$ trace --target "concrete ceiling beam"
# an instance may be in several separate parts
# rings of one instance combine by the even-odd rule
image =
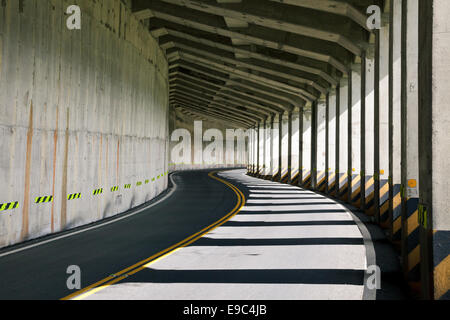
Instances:
[[[181,49],[185,51],[193,53],[212,59],[216,61],[222,61],[236,66],[271,75],[280,78],[288,80],[302,84],[307,85],[313,88],[323,94],[327,94],[327,89],[321,86],[312,80],[301,77],[285,72],[280,72],[271,68],[265,67],[251,63],[246,62],[225,57],[225,56],[199,49],[188,45],[182,44],[180,42],[176,42],[172,44],[173,47]],[[311,99],[315,99],[317,96],[304,89],[299,89],[303,94]]]
[[[227,86],[220,86],[204,80],[200,78],[193,77],[185,73],[177,72],[175,76],[177,80],[179,79],[186,82],[196,82],[201,84],[206,87],[208,86],[217,88],[218,93],[224,94],[224,91],[230,93],[226,95],[236,97],[244,101],[264,103],[264,104],[271,105],[270,107],[263,107],[268,111],[272,113],[278,113],[284,109],[282,105],[273,103],[269,100],[264,99],[258,96],[248,94],[244,92],[231,88]]]
[[[171,79],[171,82],[175,88],[179,84],[176,82],[182,82],[182,85],[187,86],[193,86],[198,90],[202,89],[209,92],[213,95],[221,98],[225,98],[252,109],[258,112],[260,112],[268,116],[274,115],[275,111],[269,107],[264,106],[253,102],[247,99],[241,99],[232,94],[228,94],[224,92],[220,88],[217,90],[212,90],[208,88],[203,84],[197,84],[189,80],[186,80],[181,77]]]
[[[278,20],[265,16],[253,14],[252,7],[248,5],[242,6],[240,10],[231,9],[225,5],[221,5],[211,1],[204,0],[200,1],[184,0],[161,0],[161,1],[172,4],[215,15],[227,17],[247,22],[247,23],[275,29],[304,36],[315,38],[326,41],[333,42],[338,44],[352,53],[357,56],[361,56],[362,49],[347,37],[341,34],[328,30],[313,28],[306,25]]]
[[[225,101],[234,105],[238,107],[241,106],[246,107],[246,108],[265,115],[266,117],[271,116],[275,113],[273,110],[268,111],[262,106],[254,104],[250,104],[249,102],[243,101],[237,101],[240,100],[233,97],[234,96],[224,94],[219,92],[215,92],[205,88],[205,86],[199,87],[192,83],[190,83],[181,79],[175,79],[171,82],[173,83],[172,87],[175,89],[179,87],[192,90],[207,95],[212,96],[214,101]],[[176,83],[178,82],[184,82],[182,83]]]
[[[226,73],[235,75],[246,80],[250,80],[256,82],[261,82],[269,86],[274,86],[280,91],[286,92],[290,94],[296,95],[300,98],[307,102],[313,101],[318,98],[308,93],[308,97],[304,95],[303,90],[289,84],[282,82],[273,80],[268,78],[255,75],[238,69],[234,67],[227,66],[210,60],[199,57],[183,52],[178,52],[178,54],[174,56],[168,56],[169,61],[181,59],[196,63],[203,65],[207,65],[214,68],[218,68]]]
[[[275,89],[258,85],[253,82],[243,83],[229,78],[229,75],[225,76],[221,76],[217,70],[210,69],[206,66],[196,65],[196,64],[181,60],[178,60],[175,64],[171,65],[170,68],[179,67],[186,69],[199,74],[218,80],[224,81],[228,84],[237,87],[240,91],[244,90],[248,90],[262,98],[271,101],[278,104],[281,109],[285,111],[291,111],[297,106],[301,105],[301,102],[296,100],[296,98],[291,98],[286,94],[284,92],[280,92]],[[208,70],[203,70],[202,68],[206,69]]]
[[[212,47],[226,51],[228,51],[239,55],[251,57],[263,61],[287,67],[296,70],[312,74],[320,77],[331,85],[335,87],[338,83],[338,81],[330,75],[323,71],[319,69],[310,67],[296,63],[275,58],[266,55],[235,47],[223,44],[216,42],[203,38],[193,36],[187,33],[178,31],[171,29],[165,29],[165,33],[159,32],[158,35],[159,38],[166,36],[171,36]],[[163,39],[160,39],[160,44],[163,45],[167,42]]]
[[[268,117],[262,115],[258,113],[253,113],[242,110],[235,107],[237,106],[228,105],[226,101],[220,101],[214,100],[209,96],[204,93],[197,92],[193,90],[185,88],[179,87],[176,89],[171,90],[169,96],[173,94],[178,94],[180,93],[191,98],[192,99],[202,101],[207,104],[211,106],[218,106],[224,109],[232,114],[239,116],[244,116],[250,119],[257,119],[262,121]]]
[[[276,50],[284,51],[298,56],[326,63],[343,73],[347,73],[347,69],[346,64],[340,61],[334,56],[320,52],[321,47],[314,47],[314,50],[310,49],[305,49],[305,43],[295,44],[285,37],[282,42],[278,36],[276,39],[268,39],[261,36],[255,36],[242,31],[238,32],[225,29],[217,25],[213,25],[191,20],[181,15],[183,14],[176,15],[176,13],[164,11],[161,8],[155,9],[152,4],[152,16],[164,21],[165,21],[201,31],[210,33],[233,39],[240,39],[247,42],[264,47]]]
[[[325,12],[344,16],[350,19],[366,30],[371,31],[367,26],[367,19],[366,15],[361,12],[350,4],[344,2],[327,0],[268,0],[270,1],[289,5],[312,9]]]

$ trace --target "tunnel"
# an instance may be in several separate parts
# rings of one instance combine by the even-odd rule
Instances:
[[[0,8],[0,181],[0,299],[187,300],[449,300],[450,283],[450,136],[450,2],[444,0],[20,0],[2,0]]]

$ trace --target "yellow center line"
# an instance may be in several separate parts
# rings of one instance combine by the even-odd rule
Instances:
[[[237,197],[237,205],[225,216],[207,227],[172,246],[163,250],[156,254],[120,271],[93,284],[69,295],[60,300],[81,300],[106,288],[144,269],[150,265],[172,254],[182,248],[191,244],[218,227],[222,225],[237,214],[245,204],[245,197],[239,189],[230,183],[213,175],[218,171],[208,173],[209,177],[223,183],[233,190]]]

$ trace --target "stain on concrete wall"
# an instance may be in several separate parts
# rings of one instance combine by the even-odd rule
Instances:
[[[168,97],[168,67],[166,58],[155,40],[140,22],[134,18],[128,7],[119,0],[100,1],[76,0],[30,0],[24,1],[6,0],[0,2],[0,147],[2,151],[0,155],[0,204],[18,202],[18,207],[0,212],[0,247],[86,224],[127,210],[153,198],[167,188],[167,173]],[[72,4],[80,5],[82,13],[81,30],[67,30],[65,9]],[[36,203],[36,198],[52,196],[52,201]],[[93,190],[104,189],[101,194],[94,195]],[[81,194],[81,197],[68,197],[72,194]],[[118,191],[110,191],[115,186],[119,187]],[[151,180],[159,175],[164,175],[159,179]],[[130,183],[131,188],[123,188]]]

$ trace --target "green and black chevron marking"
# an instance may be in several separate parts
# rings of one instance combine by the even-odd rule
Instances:
[[[69,201],[72,200],[80,199],[81,197],[81,193],[75,193],[73,194],[69,194],[67,197],[67,198]]]
[[[10,202],[12,203],[0,204],[0,212],[3,211],[5,211],[15,209],[19,207],[19,202]]]
[[[126,189],[131,189],[131,184],[127,184],[123,187]]]
[[[53,196],[45,196],[43,197],[38,197],[35,199],[35,203],[39,204],[44,203],[49,203],[53,202]]]
[[[119,190],[119,186],[115,186],[111,188],[111,192],[117,192]]]
[[[93,191],[93,194],[94,196],[99,195],[103,193],[103,188],[99,188],[101,189],[97,189]]]
[[[147,184],[151,181],[147,179],[146,181],[145,179],[145,184]]]
[[[140,186],[142,185],[142,182],[136,182],[138,183],[135,185]]]

